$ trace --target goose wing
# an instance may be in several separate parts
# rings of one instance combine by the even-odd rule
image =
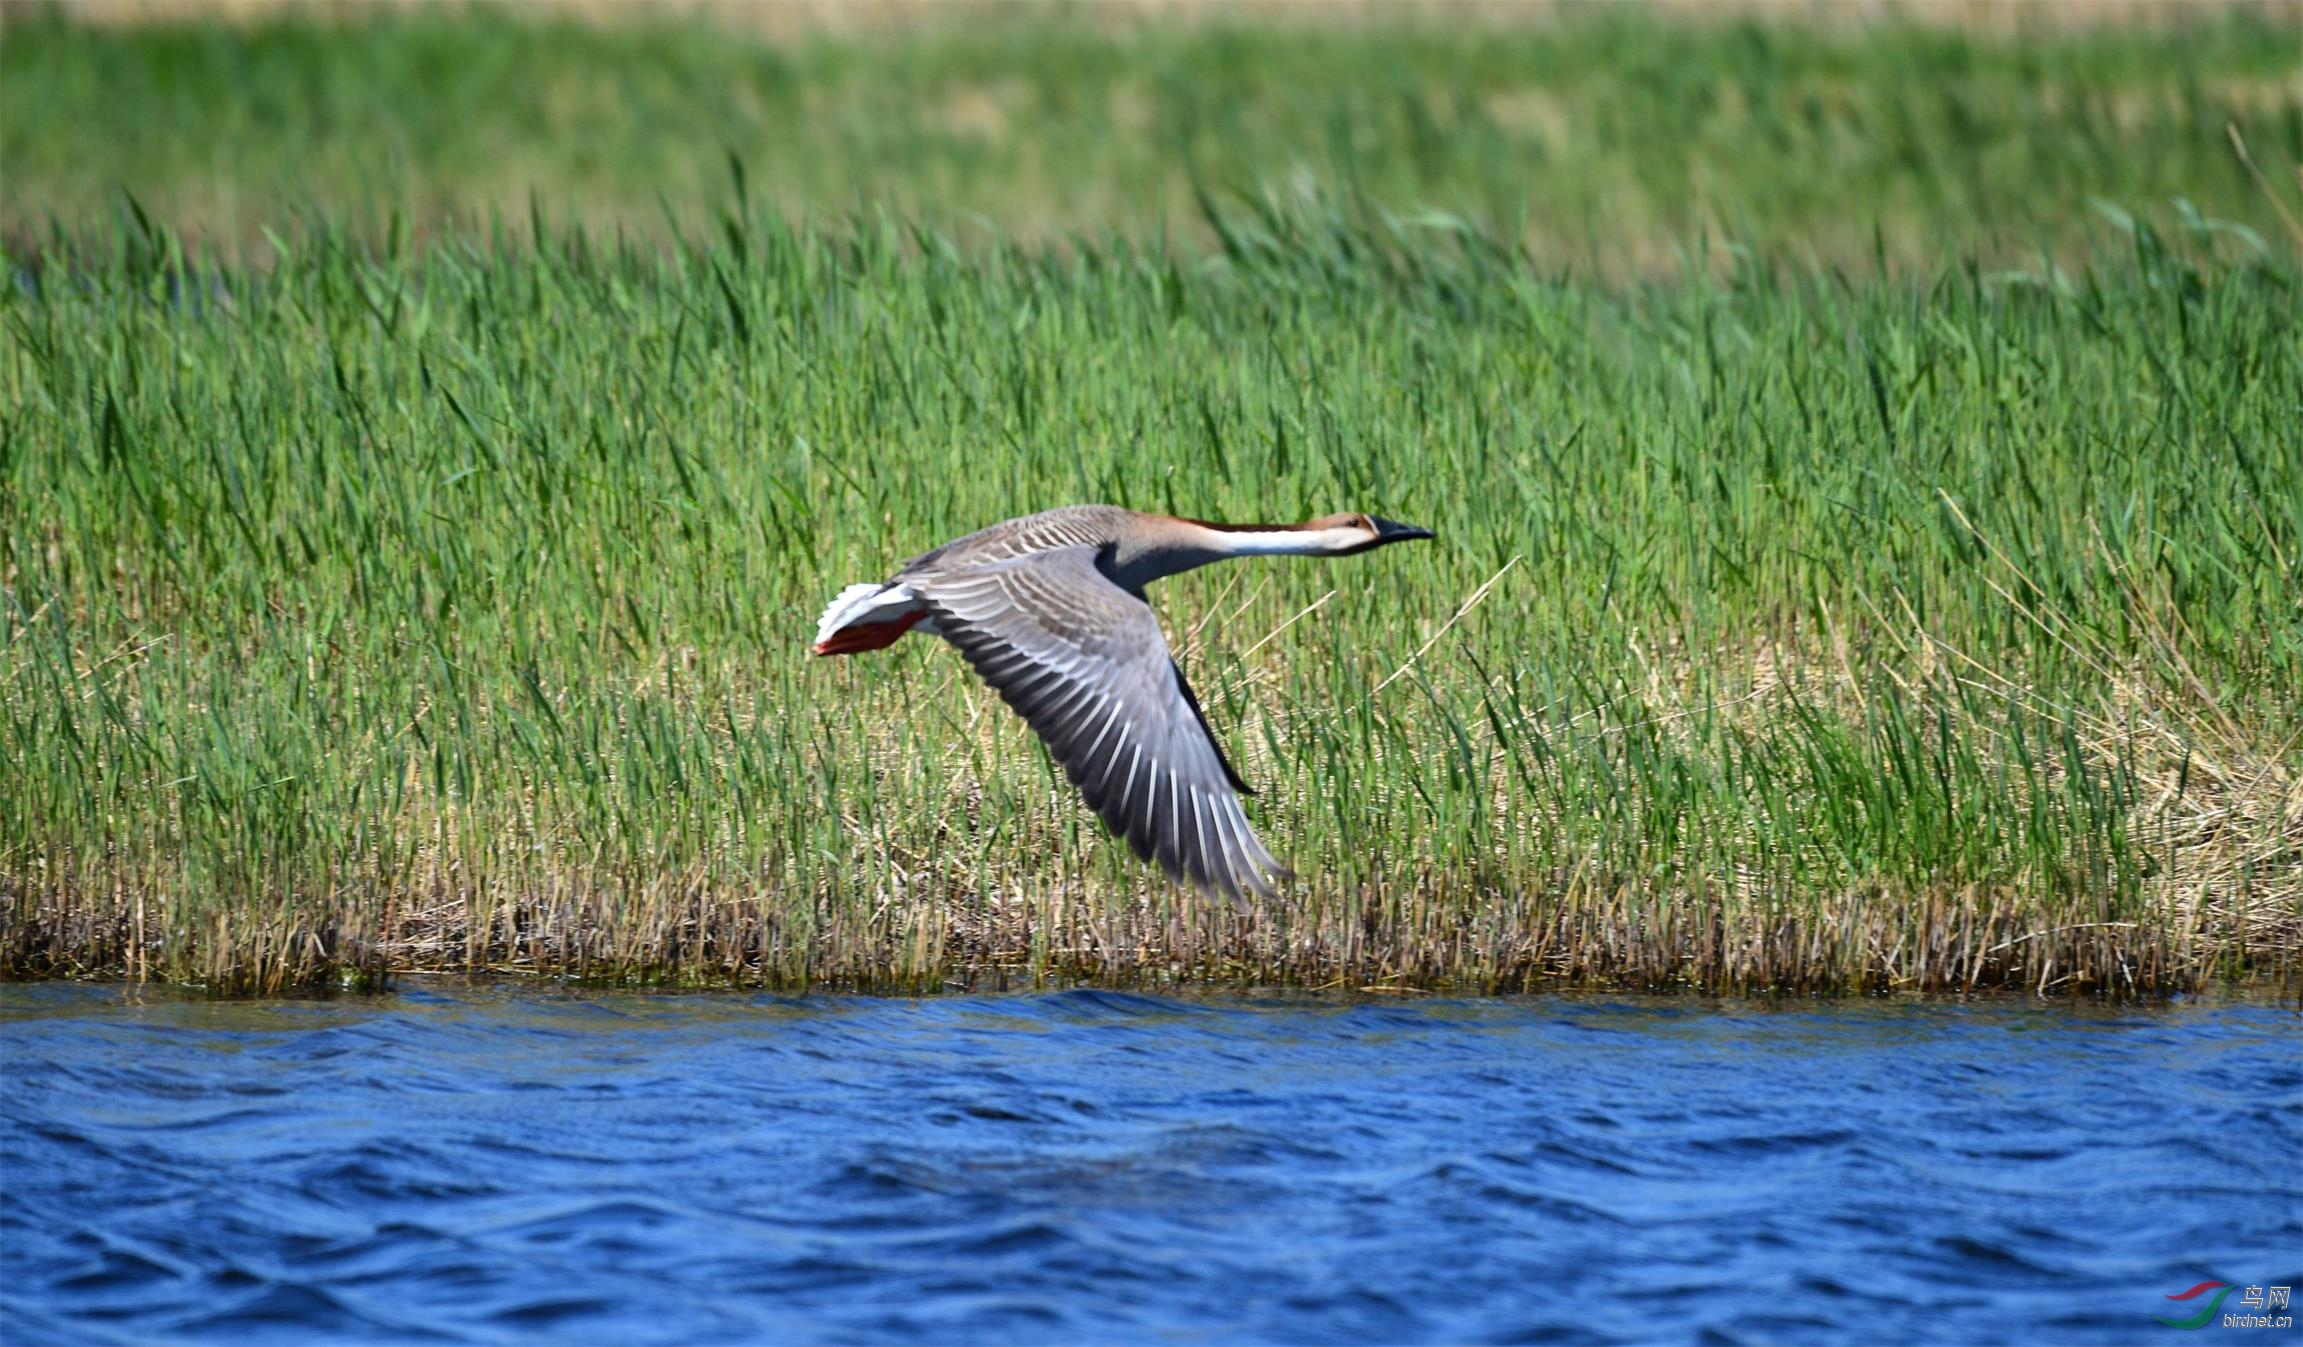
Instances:
[[[928,606],[940,633],[1032,728],[1110,829],[1125,838],[1136,854],[1202,891],[1237,900],[1250,893],[1269,896],[1289,872],[1255,837],[1238,798],[1247,788],[1221,753],[1147,603],[1112,582],[1096,565],[1096,548],[1071,545],[907,582]]]

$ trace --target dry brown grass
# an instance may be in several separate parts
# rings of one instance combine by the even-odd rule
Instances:
[[[988,12],[1007,18],[1037,10],[1073,22],[1085,20],[1123,28],[1134,24],[1299,23],[1346,26],[1406,21],[1497,26],[1558,23],[1613,4],[1634,5],[1687,22],[1760,21],[1850,28],[1894,20],[1997,36],[2106,27],[2160,27],[2191,22],[2214,10],[2244,9],[2278,23],[2303,24],[2303,0],[1089,0],[676,0],[520,0],[502,7],[616,23],[674,18],[711,21],[775,39],[866,33],[896,28],[962,23]],[[379,11],[472,8],[471,0],[66,0],[66,10],[90,23],[129,24],[212,18],[248,22],[289,16],[353,19]],[[30,0],[7,0],[0,8],[24,7]]]
[[[162,978],[234,993],[386,980],[394,973],[489,973],[593,981],[921,992],[1071,985],[1504,992],[1580,986],[1794,993],[2023,991],[2163,995],[2229,981],[2290,992],[2303,983],[2303,730],[2266,754],[2241,727],[2203,722],[2139,664],[2111,702],[2081,713],[2093,756],[2130,755],[2148,788],[2127,827],[2165,858],[2141,908],[2102,922],[2043,915],[2034,874],[1987,884],[1859,886],[1832,893],[1788,892],[1756,869],[1657,878],[1612,872],[1597,855],[1542,877],[1512,872],[1509,836],[1494,840],[1496,855],[1435,858],[1401,885],[1355,889],[1312,871],[1280,901],[1249,911],[1198,900],[1147,879],[1052,777],[1027,790],[1028,807],[981,861],[955,864],[1031,754],[1026,733],[986,694],[945,753],[963,814],[923,819],[892,845],[859,817],[846,820],[852,850],[820,868],[811,899],[795,902],[790,874],[694,863],[641,873],[598,865],[596,848],[553,824],[533,792],[520,827],[487,826],[450,809],[412,812],[395,863],[352,868],[321,891],[282,891],[271,904],[173,904],[169,877],[125,870],[110,856],[50,856],[0,886],[0,907],[15,911],[0,958],[9,976]],[[1714,707],[1686,707],[1686,651],[1650,649],[1650,706],[1681,706],[1649,723],[1699,754],[1693,718],[1711,710],[1759,730],[1800,703],[1860,716],[1863,693],[1843,657],[1761,643],[1743,653],[1749,686]],[[1914,636],[1910,683],[1963,682],[1997,696],[2031,697],[2023,679]],[[1526,836],[1564,823],[1521,807],[1504,830]],[[1317,808],[1314,799],[1282,793],[1268,803],[1281,820]],[[1497,810],[1515,806],[1506,770],[1486,783]],[[1254,778],[1269,774],[1251,732],[1241,766]],[[867,752],[892,762],[905,748],[885,742]],[[873,877],[860,899],[851,876]]]

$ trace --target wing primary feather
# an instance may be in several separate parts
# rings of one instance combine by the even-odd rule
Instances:
[[[1179,665],[1171,657],[1169,662],[1174,678],[1175,685],[1199,730],[1206,740],[1227,782],[1234,790],[1243,795],[1255,795],[1255,791],[1233,767],[1214,733],[1194,692]]]
[[[1113,583],[1097,543],[1049,535],[1003,538],[971,555],[951,553],[949,572],[906,570],[904,581],[926,606],[935,631],[959,649],[978,676],[1027,722],[1106,826],[1175,879],[1227,900],[1275,892],[1272,877],[1288,873],[1253,834],[1238,797],[1254,793],[1231,763],[1140,592]]]
[[[1025,674],[1009,682],[1001,691],[1011,702],[1020,706],[1038,701],[1045,694],[1042,690],[1051,684],[1060,686],[1062,681],[1061,673],[1047,665],[1028,665]]]
[[[1188,788],[1192,806],[1193,835],[1197,849],[1199,871],[1202,882],[1223,890],[1228,887],[1223,868],[1218,865],[1221,853],[1219,849],[1210,845],[1211,837],[1207,826],[1206,805],[1201,791],[1195,786]]]
[[[1098,693],[1099,703],[1111,702],[1111,709],[1095,739],[1088,746],[1084,755],[1092,762],[1113,729],[1123,705]]]
[[[1270,860],[1249,828],[1243,811],[1234,801],[1229,809],[1223,810],[1223,821],[1232,834],[1243,869],[1252,876],[1252,883],[1258,892],[1267,895],[1273,891],[1262,873],[1271,868],[1263,862]]]
[[[1153,859],[1157,856],[1156,829],[1158,815],[1156,770],[1140,762],[1141,748],[1139,744],[1130,765],[1126,793],[1119,811],[1123,829],[1131,847],[1140,858]],[[1140,783],[1143,787],[1141,802],[1137,803],[1137,787]]]
[[[1175,777],[1173,771],[1155,770],[1151,783],[1151,797],[1155,812],[1151,822],[1151,836],[1159,863],[1172,877],[1183,878],[1179,817],[1177,813],[1174,789]]]
[[[1116,810],[1123,816],[1127,815],[1129,802],[1132,798],[1142,757],[1141,744],[1132,746],[1129,766],[1123,780],[1123,789]]]
[[[1123,756],[1123,750],[1129,746],[1127,736],[1124,730],[1113,744],[1112,752],[1102,757],[1102,771],[1098,774],[1093,789],[1096,795],[1090,795],[1091,803],[1097,803],[1096,796],[1101,796],[1104,803],[1110,803],[1113,776]],[[1115,721],[1118,713],[1116,707],[1111,718]],[[1098,746],[1103,742],[1104,736],[1099,736]],[[1111,728],[1107,723],[1106,736]]]
[[[1051,734],[1071,725],[1092,693],[1087,684],[1075,682],[1066,685],[1050,697],[1042,711]],[[1063,736],[1068,740],[1074,737],[1067,729]]]
[[[1228,836],[1233,868],[1244,894],[1250,892],[1260,895],[1269,895],[1271,889],[1255,860],[1254,854],[1244,835],[1244,817],[1234,801],[1227,806],[1219,806],[1220,823]]]

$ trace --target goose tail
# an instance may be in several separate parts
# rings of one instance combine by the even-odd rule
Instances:
[[[847,654],[886,647],[928,618],[927,606],[904,584],[852,584],[834,598],[820,619],[812,648],[817,656]]]

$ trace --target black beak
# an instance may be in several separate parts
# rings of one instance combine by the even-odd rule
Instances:
[[[1373,516],[1369,519],[1377,530],[1377,543],[1384,544],[1419,539],[1430,539],[1436,536],[1431,529]]]

